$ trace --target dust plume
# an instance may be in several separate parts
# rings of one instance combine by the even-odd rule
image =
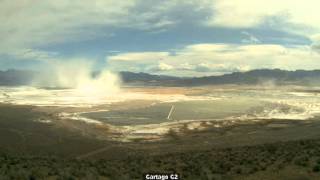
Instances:
[[[77,92],[82,95],[99,96],[104,96],[113,94],[119,92],[120,86],[121,81],[117,74],[112,72],[106,68],[98,72],[94,72],[93,67],[93,63],[87,60],[77,59],[78,60],[60,61],[49,62],[47,67],[43,69],[40,73],[40,75],[34,78],[32,85],[36,87],[47,88],[58,88],[56,89],[64,88],[73,89]]]

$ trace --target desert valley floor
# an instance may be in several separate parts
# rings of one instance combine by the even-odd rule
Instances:
[[[320,91],[316,88],[294,87],[217,86],[191,88],[177,87],[123,87],[121,93],[109,97],[105,96],[89,97],[69,89],[40,89],[28,87],[1,87],[0,104],[0,177],[27,179],[31,177],[38,179],[80,178],[91,179],[141,179],[143,174],[149,172],[176,172],[184,179],[251,179],[320,179],[320,123],[319,119],[320,107]]]

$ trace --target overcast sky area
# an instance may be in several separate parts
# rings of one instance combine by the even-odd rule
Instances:
[[[97,70],[106,67],[115,71],[128,71],[181,76],[196,76],[213,75],[264,68],[277,68],[289,70],[303,69],[307,70],[320,69],[320,0],[173,0],[60,0],[0,0],[0,70],[13,69],[32,69],[36,70],[48,65],[52,62],[71,62],[79,60],[91,62]]]

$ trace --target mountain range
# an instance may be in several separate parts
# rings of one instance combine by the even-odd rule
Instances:
[[[156,75],[145,73],[140,73],[130,72],[124,71],[119,73],[124,85],[141,86],[193,86],[216,85],[230,84],[245,85],[257,85],[267,83],[271,83],[277,85],[285,85],[289,84],[298,85],[316,85],[320,84],[320,70],[301,70],[291,71],[276,69],[258,69],[254,70],[245,72],[233,72],[233,73],[216,76],[194,77],[179,77],[160,75]],[[8,70],[4,71],[0,71],[0,86],[6,86],[27,85],[31,83],[34,77],[40,75],[37,71],[22,70]],[[99,74],[97,72],[93,74]]]
[[[169,76],[153,75],[145,73],[141,73],[123,72],[120,73],[125,84],[145,85],[162,86],[193,86],[216,85],[230,84],[245,85],[243,84],[252,85],[266,84],[282,85],[286,85],[290,84],[295,85],[313,85],[320,84],[320,70],[315,70],[309,71],[303,70],[289,71],[277,69],[260,69],[244,72],[235,72],[218,76],[192,77],[177,77]]]

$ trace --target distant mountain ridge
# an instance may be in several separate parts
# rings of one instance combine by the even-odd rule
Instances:
[[[235,84],[244,84],[251,85],[267,83],[272,83],[276,85],[285,85],[289,84],[298,85],[309,85],[320,84],[320,70],[301,70],[291,71],[276,69],[259,69],[245,72],[237,72],[216,76],[194,77],[179,77],[160,75],[154,75],[146,73],[140,73],[130,72],[124,71],[119,73],[124,85],[141,86],[195,86],[212,85]],[[35,71],[21,70],[8,70],[6,71],[0,71],[0,86],[6,86],[27,85],[31,83],[33,78],[41,74]],[[97,71],[94,75],[98,75]]]
[[[244,72],[236,72],[228,74],[217,76],[193,77],[187,78],[183,78],[168,76],[153,75],[145,73],[141,73],[123,72],[121,73],[123,81],[128,84],[152,85],[157,86],[195,86],[212,85],[235,84],[246,84],[250,85],[261,84],[268,83],[266,84],[285,85],[289,84],[300,85],[309,85],[320,84],[320,70],[314,70],[310,71],[304,70],[289,71],[277,69],[260,69]]]
[[[34,71],[26,70],[18,70],[11,69],[4,71],[0,71],[0,86],[10,86],[23,85],[27,85],[31,83],[33,78],[38,74]]]

